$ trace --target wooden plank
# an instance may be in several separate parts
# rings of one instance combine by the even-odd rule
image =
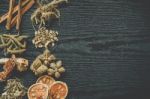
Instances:
[[[150,8],[146,0],[106,0],[71,0],[69,6],[65,8],[61,9],[61,14],[60,25],[56,23],[55,29],[59,30],[59,38],[60,40],[52,50],[52,52],[56,54],[57,57],[63,60],[65,67],[67,71],[64,76],[60,79],[68,83],[70,91],[68,99],[129,99],[146,99],[150,98],[150,95],[148,94],[150,87],[149,83],[150,83],[149,71],[150,67],[150,18],[150,14],[149,12]],[[34,11],[34,8],[27,13],[23,17],[22,30],[23,34],[32,36],[28,40],[28,44],[31,45],[31,40],[34,35],[34,31],[31,25],[30,17],[32,12]],[[16,76],[23,79],[27,87],[34,83],[37,78],[33,74],[31,71],[29,71],[22,74],[16,72],[11,76]],[[28,51],[22,54],[32,62],[36,56],[42,53],[42,49],[35,49],[33,45],[28,47]],[[0,9],[2,12],[6,11],[6,3]],[[0,30],[5,32],[4,26],[0,24]],[[1,92],[3,88],[2,84],[0,87]],[[0,56],[3,56],[2,51]],[[16,30],[11,30],[14,32]]]

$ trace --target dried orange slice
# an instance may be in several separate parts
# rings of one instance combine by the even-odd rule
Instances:
[[[66,83],[59,81],[57,81],[53,83],[50,88],[49,92],[49,96],[53,99],[65,99],[68,93],[68,85],[67,87]]]
[[[56,81],[50,76],[46,75],[39,77],[36,83],[41,83],[45,84],[49,87]]]
[[[48,91],[49,89],[47,85],[46,84],[38,83],[37,84],[33,84],[28,90],[28,99],[47,99],[48,95]]]

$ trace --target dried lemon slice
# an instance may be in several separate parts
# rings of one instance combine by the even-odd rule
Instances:
[[[66,83],[59,81],[57,81],[53,83],[50,88],[49,93],[49,97],[51,97],[53,99],[65,99],[68,93],[68,85],[67,87]]]
[[[38,83],[37,84],[33,84],[28,90],[28,99],[47,99],[48,95],[48,91],[49,89],[47,85],[46,84]]]
[[[39,77],[36,83],[41,83],[45,84],[49,87],[56,81],[50,76],[46,75]]]

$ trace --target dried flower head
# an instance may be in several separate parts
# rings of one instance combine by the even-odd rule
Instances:
[[[62,61],[57,61],[56,63],[52,63],[50,64],[50,68],[48,70],[48,74],[52,76],[53,75],[57,78],[59,78],[61,75],[61,73],[65,72],[65,69],[62,65]]]

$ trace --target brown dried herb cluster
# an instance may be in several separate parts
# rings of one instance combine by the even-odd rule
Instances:
[[[26,93],[26,89],[23,85],[19,79],[9,79],[8,81],[7,79],[7,84],[4,90],[6,92],[2,93],[2,94],[0,98],[1,99],[23,99],[23,95],[24,97]]]
[[[58,42],[57,34],[58,36],[58,32],[57,31],[49,30],[44,27],[42,27],[37,31],[35,32],[35,36],[33,40],[32,39],[33,44],[35,44],[36,49],[37,47],[42,48],[43,47],[47,48],[49,45],[54,46],[54,44],[57,40]]]
[[[40,75],[45,73],[49,73],[48,74],[57,78],[59,78],[61,74],[61,73],[65,72],[65,68],[62,66],[62,62],[59,60],[57,60],[55,56],[51,53],[50,52],[50,51],[46,49],[43,54],[39,55],[33,62],[30,68],[35,74],[36,75]]]

